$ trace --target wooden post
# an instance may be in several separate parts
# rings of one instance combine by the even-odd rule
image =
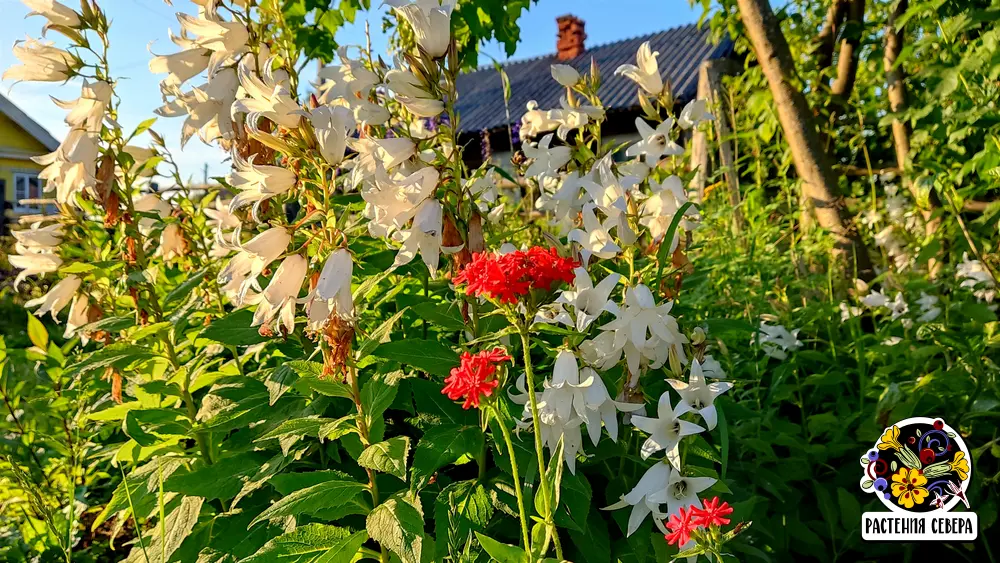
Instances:
[[[692,145],[692,155],[689,165],[689,170],[696,172],[691,184],[695,200],[700,205],[704,200],[706,185],[711,166],[708,149],[708,138],[707,127],[698,127],[694,129],[691,141]],[[705,67],[711,61],[704,61],[700,68],[696,98],[708,100],[709,96],[709,88]]]
[[[697,98],[706,100],[710,111],[715,118],[713,122],[715,134],[719,147],[719,160],[727,184],[729,201],[733,209],[734,229],[737,233],[744,229],[745,221],[740,207],[741,201],[738,173],[736,168],[731,135],[732,130],[729,121],[730,112],[722,93],[721,76],[729,74],[734,74],[736,70],[736,62],[729,59],[714,59],[704,61],[700,67]],[[694,184],[699,202],[703,200],[709,172],[709,161],[707,133],[703,128],[695,131],[692,141],[692,168],[696,169]]]

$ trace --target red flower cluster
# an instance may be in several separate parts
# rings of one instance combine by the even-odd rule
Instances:
[[[711,526],[722,526],[730,523],[730,519],[724,517],[734,512],[727,502],[720,503],[719,497],[715,497],[710,500],[703,500],[703,509],[691,504],[686,511],[682,506],[679,516],[675,514],[671,515],[666,525],[670,532],[665,537],[669,545],[675,545],[682,546],[690,541],[691,532],[699,528],[707,528]]]
[[[463,351],[460,360],[460,366],[451,369],[450,376],[445,380],[446,384],[441,392],[453,400],[464,398],[463,408],[479,407],[480,401],[483,396],[490,396],[499,383],[496,379],[492,379],[500,362],[512,360],[501,347],[472,354]]]
[[[554,248],[533,247],[525,251],[517,251],[505,254],[489,252],[474,254],[472,261],[453,279],[456,285],[466,284],[466,294],[477,296],[485,295],[494,299],[498,299],[503,303],[513,303],[533,289],[549,290],[560,282],[571,283],[574,278],[573,270],[580,264],[572,259],[559,256]]]
[[[707,527],[714,525],[719,526],[730,524],[730,518],[723,518],[733,513],[733,509],[725,502],[720,503],[719,497],[714,497],[710,500],[703,500],[703,510],[693,506],[691,508],[692,516],[696,524],[700,526]]]

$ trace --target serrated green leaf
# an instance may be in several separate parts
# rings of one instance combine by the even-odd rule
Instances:
[[[357,460],[360,466],[396,476],[406,482],[406,466],[409,449],[409,438],[405,436],[400,436],[368,446]]]
[[[423,549],[423,517],[420,510],[405,500],[399,494],[388,499],[373,510],[367,517],[366,526],[369,536],[380,544],[393,552],[405,563],[420,563]]]
[[[162,307],[165,311],[175,304],[183,302],[192,291],[201,284],[203,279],[207,273],[207,269],[203,269],[193,274],[187,279],[172,290],[163,298],[163,303]]]
[[[294,492],[278,500],[259,515],[250,524],[249,528],[265,520],[276,519],[291,515],[308,514],[321,509],[339,506],[349,501],[354,495],[363,490],[366,486],[356,482],[344,480],[332,480],[303,489]]]
[[[253,313],[246,309],[240,309],[214,321],[200,333],[200,337],[231,346],[241,346],[257,344],[268,340],[259,334],[257,328],[251,326]]]
[[[415,451],[412,471],[414,484],[418,489],[423,488],[434,473],[442,467],[457,460],[464,455],[478,455],[484,443],[484,435],[478,426],[462,426],[445,424],[431,427],[418,442]]]
[[[345,541],[354,539],[359,534],[366,534],[362,531],[352,535],[348,529],[316,523],[310,523],[270,540],[254,554],[241,560],[240,563],[314,563],[326,553],[343,545]]]
[[[120,342],[107,346],[85,356],[75,363],[66,368],[64,375],[73,376],[104,368],[109,366],[124,367],[128,365],[158,357],[158,355],[148,348]]]
[[[366,531],[360,531],[340,541],[312,562],[315,563],[351,563],[364,542],[368,539],[368,535]]]
[[[187,496],[199,496],[208,500],[233,498],[241,489],[245,481],[256,473],[267,458],[256,452],[246,454],[224,457],[215,461],[212,465],[203,465],[192,471],[177,471],[163,481],[164,491],[181,493]]]
[[[134,546],[124,563],[167,563],[172,555],[191,532],[197,522],[204,500],[199,497],[188,496],[183,498],[179,506],[172,511],[166,518],[162,533],[151,534],[151,540],[144,551],[139,545]]]
[[[285,421],[272,430],[255,440],[255,444],[272,439],[280,439],[292,436],[318,436],[321,428],[326,425],[332,422],[336,422],[334,419],[326,418],[316,415],[303,417]]]

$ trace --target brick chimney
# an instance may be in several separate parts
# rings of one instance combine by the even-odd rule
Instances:
[[[556,18],[558,30],[557,43],[557,59],[563,61],[572,59],[584,53],[586,36],[585,31],[585,22],[581,19],[571,14],[567,14]]]

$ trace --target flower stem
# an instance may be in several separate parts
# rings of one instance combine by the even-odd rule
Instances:
[[[197,426],[197,409],[195,401],[190,391],[191,379],[191,375],[189,370],[185,370],[182,391],[182,402],[184,403],[189,420],[192,426]],[[211,448],[208,434],[200,429],[195,432],[195,439],[204,460],[207,465],[212,465],[213,461],[211,453]],[[175,372],[182,369],[178,359],[176,351],[170,337],[166,335],[161,335],[161,339],[164,344],[168,357],[170,363]]]
[[[364,416],[360,390],[355,366],[352,364],[348,366],[347,377],[348,382],[351,387],[352,397],[358,413],[358,428],[362,444],[366,447],[370,445],[370,436],[368,427]],[[366,468],[366,472],[369,480],[369,490],[372,500],[373,506],[373,510],[380,505],[380,497],[375,474],[372,469]],[[380,563],[388,563],[389,559],[388,552],[385,547],[380,545]]]
[[[519,333],[521,338],[525,372],[527,383],[534,435],[535,451],[539,469],[541,494],[550,504],[553,497],[548,490],[547,473],[544,456],[537,399],[535,391],[535,381],[530,354],[530,343],[527,323],[519,323]],[[558,557],[561,558],[561,547],[553,521],[550,507],[550,513],[544,516],[546,524],[554,541]],[[555,460],[556,463],[561,463],[561,460]]]
[[[524,544],[524,548],[526,552],[530,551],[530,534],[527,523],[528,519],[521,487],[520,476],[518,471],[516,457],[509,430],[499,416],[495,409],[491,408],[499,426],[509,455],[513,478],[515,492],[517,499],[521,529]]]

